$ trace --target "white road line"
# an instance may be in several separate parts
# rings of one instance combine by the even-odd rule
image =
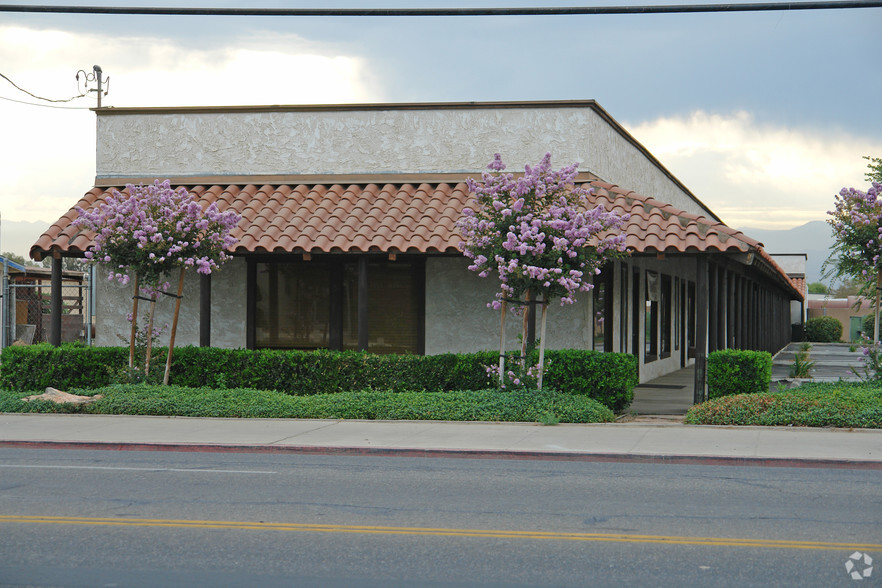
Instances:
[[[272,471],[238,470],[194,469],[172,468],[147,468],[104,466],[85,466],[63,465],[32,465],[0,464],[0,468],[39,469],[59,469],[92,470],[129,471],[162,472],[197,473],[215,473],[238,474],[264,474],[269,475],[278,474],[278,472]]]

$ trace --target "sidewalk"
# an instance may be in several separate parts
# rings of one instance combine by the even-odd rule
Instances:
[[[786,427],[725,427],[636,422],[609,424],[543,426],[530,423],[479,423],[475,422],[229,419],[135,416],[41,414],[0,414],[0,447],[78,449],[257,452],[283,453],[568,460],[579,461],[617,461],[808,467],[840,467],[882,469],[882,430],[815,429]]]

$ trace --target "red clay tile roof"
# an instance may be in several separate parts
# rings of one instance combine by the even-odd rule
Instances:
[[[807,286],[807,282],[805,278],[791,277],[791,281],[796,289],[803,295],[803,298],[805,298],[808,292]]]
[[[370,252],[458,253],[460,238],[455,223],[472,198],[465,184],[459,183],[291,184],[186,186],[205,207],[216,201],[222,211],[232,208],[244,217],[232,234],[240,240],[233,253],[278,252]],[[637,253],[709,252],[756,253],[792,287],[791,282],[758,242],[718,221],[682,211],[672,206],[601,181],[592,181],[596,200],[609,210],[632,214],[625,227],[627,248]],[[69,255],[80,255],[89,248],[92,235],[71,225],[77,214],[73,208],[45,232],[31,248],[31,257],[40,258],[54,251]],[[96,188],[87,192],[77,205],[88,210],[116,188]]]

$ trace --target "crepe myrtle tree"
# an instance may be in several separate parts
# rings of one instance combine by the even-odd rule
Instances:
[[[854,278],[866,284],[862,292],[869,294],[875,301],[875,323],[873,341],[879,343],[879,294],[882,289],[882,183],[873,181],[871,186],[866,192],[853,188],[843,188],[834,200],[834,210],[828,212],[829,217],[827,221],[832,227],[835,241],[827,264],[832,266],[832,274],[838,278]],[[874,279],[876,285],[875,289],[871,290]]]
[[[84,255],[88,260],[108,267],[108,280],[115,280],[124,285],[132,281],[134,289],[130,346],[129,368],[134,368],[134,351],[137,328],[139,298],[150,302],[146,340],[145,375],[149,373],[155,306],[158,294],[167,293],[170,285],[167,279],[175,269],[179,269],[178,289],[163,382],[167,384],[183,290],[185,271],[194,267],[199,274],[209,275],[230,258],[226,251],[238,241],[229,234],[242,218],[234,211],[221,212],[214,202],[204,209],[185,188],[172,189],[169,180],[148,185],[127,185],[123,192],[115,190],[98,206],[89,210],[77,207],[78,218],[73,221],[75,225],[95,232],[94,243]]]
[[[522,176],[503,172],[506,166],[497,152],[479,182],[469,177],[467,184],[474,197],[473,206],[465,209],[457,225],[463,237],[460,248],[472,262],[468,268],[483,277],[494,275],[499,278],[499,290],[489,307],[502,310],[498,375],[503,387],[506,374],[514,385],[522,385],[521,376],[535,377],[541,390],[544,365],[545,331],[547,308],[550,301],[559,298],[561,306],[575,302],[577,293],[592,290],[594,277],[606,261],[625,254],[625,238],[620,231],[622,224],[629,218],[604,209],[602,205],[592,206],[589,199],[594,189],[586,189],[575,184],[578,163],[553,171],[549,153],[534,167],[527,165]],[[526,345],[527,315],[532,304],[542,305],[539,364],[520,374],[505,370],[505,325],[506,311],[509,304],[524,311],[521,359],[523,370]]]

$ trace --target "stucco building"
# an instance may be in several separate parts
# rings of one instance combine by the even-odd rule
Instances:
[[[98,141],[95,185],[77,204],[87,208],[123,185],[169,178],[174,186],[185,186],[203,202],[237,210],[244,218],[234,233],[239,239],[232,261],[210,279],[188,278],[177,342],[228,347],[322,348],[434,354],[497,348],[499,313],[488,309],[497,285],[468,271],[455,224],[470,198],[464,179],[478,176],[498,151],[514,173],[551,151],[555,167],[580,162],[580,181],[594,186],[596,202],[632,216],[625,229],[630,256],[605,268],[594,291],[571,306],[550,308],[546,344],[551,348],[586,348],[633,353],[638,356],[642,382],[699,360],[701,382],[706,350],[730,347],[778,350],[791,339],[791,301],[802,297],[789,278],[756,241],[726,225],[593,100],[560,102],[405,104],[322,106],[185,108],[97,108]],[[130,310],[131,290],[99,278],[96,343],[113,346]],[[72,208],[33,245],[32,256],[80,256],[90,245],[90,235],[70,226],[77,213]],[[167,321],[172,304],[165,304],[158,321]],[[510,346],[518,345],[512,328]]]

